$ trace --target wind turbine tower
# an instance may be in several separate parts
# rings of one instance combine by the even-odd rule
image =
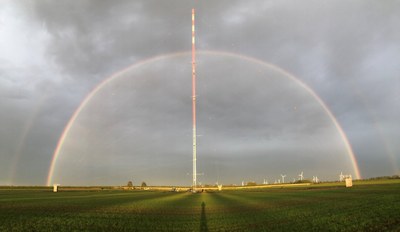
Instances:
[[[192,109],[193,131],[193,176],[192,191],[196,193],[196,184],[197,186],[196,180],[197,182],[196,155],[197,150],[196,147],[196,95],[196,66],[195,53],[196,55],[195,48],[195,10],[193,7],[192,12]]]

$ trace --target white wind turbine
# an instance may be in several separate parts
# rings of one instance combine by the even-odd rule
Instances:
[[[284,179],[286,176],[287,175],[283,175],[281,174],[282,179],[282,183],[284,183]]]
[[[299,177],[301,178],[299,178],[301,182],[303,179],[303,170],[300,175],[299,173]]]
[[[344,176],[342,172],[341,172],[339,176],[340,183],[341,182],[344,180]]]

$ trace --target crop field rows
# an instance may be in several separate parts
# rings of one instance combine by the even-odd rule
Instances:
[[[304,188],[288,189],[282,188],[263,190],[249,190],[213,192],[208,191],[198,194],[152,191],[67,191],[55,193],[45,190],[0,190],[0,231],[160,231],[311,231],[396,231],[400,230],[400,183],[393,184],[365,185],[356,186],[352,188],[336,187]]]

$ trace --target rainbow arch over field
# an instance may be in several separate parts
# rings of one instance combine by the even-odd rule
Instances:
[[[91,91],[90,91],[77,108],[72,115],[61,134],[53,154],[48,172],[46,183],[47,185],[51,185],[53,181],[53,177],[58,158],[61,150],[65,141],[68,136],[70,131],[73,126],[75,121],[79,116],[82,111],[91,100],[101,89],[120,77],[121,75],[129,70],[137,68],[143,65],[162,60],[182,56],[189,55],[191,51],[185,51],[170,54],[166,54],[147,59],[140,61],[117,72],[102,81]],[[252,57],[245,56],[240,54],[231,53],[222,51],[216,51],[205,50],[201,51],[198,51],[198,54],[233,57],[238,58],[255,63],[282,73],[288,78],[293,81],[310,94],[318,103],[323,109],[333,123],[345,145],[352,167],[357,179],[361,178],[360,172],[356,158],[350,143],[344,131],[331,111],[323,101],[309,86],[287,71],[277,66]]]

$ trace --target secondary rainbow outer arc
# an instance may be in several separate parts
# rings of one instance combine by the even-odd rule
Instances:
[[[393,151],[393,149],[390,143],[385,138],[382,126],[376,115],[371,109],[372,108],[362,93],[357,87],[357,86],[353,84],[354,93],[358,96],[358,98],[362,103],[365,107],[367,113],[372,120],[372,124],[374,127],[383,145],[384,149],[389,157],[391,161],[391,166],[394,173],[399,173],[399,168],[397,165],[397,159]]]
[[[100,90],[106,85],[114,80],[121,74],[133,68],[139,67],[145,64],[159,60],[185,55],[190,55],[190,51],[183,51],[185,52],[180,52],[162,55],[140,61],[111,75],[111,76],[102,81],[87,95],[73,114],[64,129],[61,135],[53,154],[47,178],[47,185],[50,186],[52,182],[52,179],[56,163],[63,145],[68,134],[76,119],[88,103],[97,93]],[[250,57],[244,55],[221,51],[202,50],[197,52],[201,54],[222,55],[244,59],[267,67],[282,73],[305,89],[308,93],[312,95],[323,108],[337,129],[344,143],[357,179],[361,179],[361,176],[355,155],[353,151],[350,143],[344,131],[331,111],[323,101],[310,87],[290,73],[275,65]]]
[[[15,176],[16,175],[17,167],[21,157],[22,151],[24,148],[26,140],[37,117],[39,113],[41,108],[45,101],[47,97],[46,95],[42,95],[40,99],[39,98],[39,102],[36,106],[28,119],[25,124],[23,128],[23,130],[17,145],[13,158],[11,162],[11,168],[9,172],[9,177],[10,185],[13,185]]]

